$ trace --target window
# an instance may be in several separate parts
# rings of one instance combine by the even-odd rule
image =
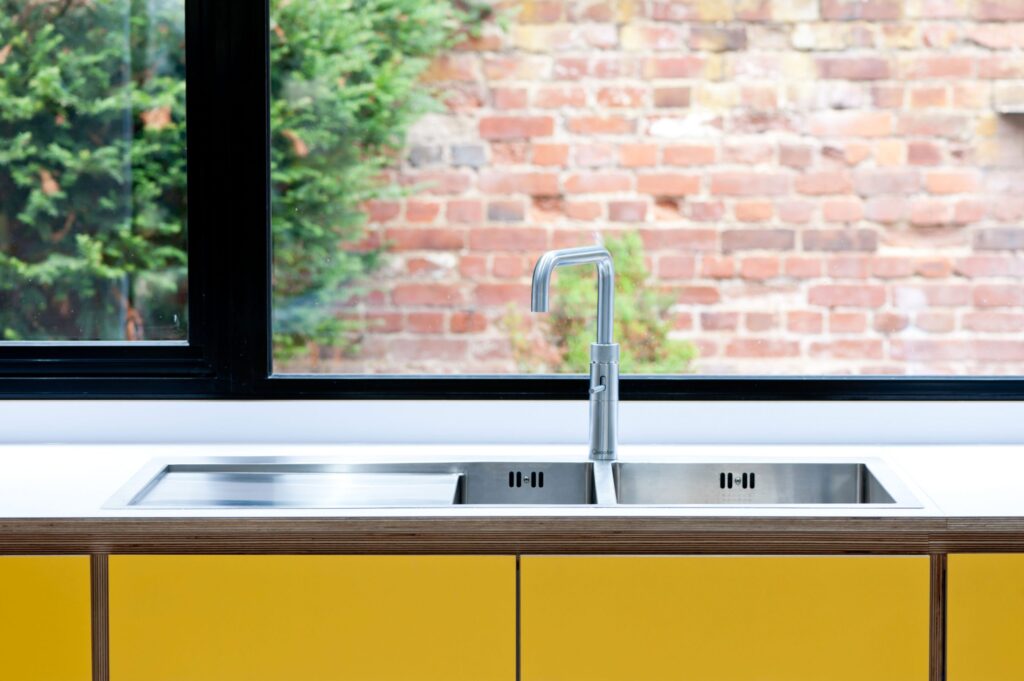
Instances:
[[[0,20],[0,200],[0,341],[180,341],[188,338],[185,213],[186,188],[184,7],[181,0],[81,2],[31,2],[6,0]]]
[[[617,256],[617,338],[623,345],[623,399],[911,399],[1018,398],[1024,359],[1021,200],[1014,194],[1024,175],[1016,4],[526,0],[515,7],[469,0],[183,0],[187,59],[174,61],[169,43],[154,55],[125,91],[169,86],[188,100],[187,178],[178,160],[160,160],[158,182],[172,182],[178,169],[187,189],[161,216],[141,211],[139,197],[121,195],[128,235],[174,239],[180,255],[109,277],[112,287],[131,292],[98,331],[53,332],[52,338],[178,339],[178,345],[78,349],[0,345],[0,394],[363,398],[583,398],[585,351],[592,337],[593,287],[587,272],[560,271],[549,316],[526,310],[532,262],[545,250],[602,240]],[[168,37],[161,24],[172,2],[121,2],[131,35]],[[162,104],[125,109],[133,159],[152,122],[167,133]],[[90,11],[98,3],[33,3],[41,11]],[[176,223],[182,231],[130,231]]]

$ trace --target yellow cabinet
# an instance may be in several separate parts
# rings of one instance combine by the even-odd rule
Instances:
[[[1021,681],[1024,677],[1024,554],[952,554],[947,559],[947,681]]]
[[[88,556],[0,556],[0,678],[22,681],[88,681],[92,678],[91,633],[91,595],[90,562]]]
[[[927,557],[696,557],[528,556],[521,559],[521,657],[523,681],[822,681],[927,681],[929,672],[929,561]]]
[[[516,558],[499,556],[251,556],[110,556],[110,679],[117,681],[514,681],[516,661]]]

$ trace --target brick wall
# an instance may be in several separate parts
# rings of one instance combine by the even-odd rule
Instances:
[[[527,308],[531,262],[545,249],[591,242],[593,234],[638,230],[646,246],[654,284],[675,292],[677,334],[698,344],[700,373],[855,373],[1018,374],[1024,372],[1024,226],[1024,117],[1011,112],[1024,109],[1024,0],[528,0],[506,10],[509,21],[436,61],[426,80],[443,88],[449,111],[423,119],[410,134],[408,154],[393,181],[421,188],[409,198],[369,205],[372,231],[394,248],[375,291],[356,310],[373,321],[361,358],[322,357],[317,368],[332,371],[515,372],[501,320],[509,302]]]

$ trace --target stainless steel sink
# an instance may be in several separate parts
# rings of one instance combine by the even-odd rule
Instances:
[[[459,505],[547,505],[590,504],[596,502],[590,462],[488,462],[389,464],[338,464],[269,458],[243,459],[236,458],[185,462],[155,462],[138,474],[106,506],[116,508],[131,507],[161,509],[254,508],[436,507]]]
[[[550,505],[653,506],[789,506],[917,507],[921,506],[899,479],[877,459],[852,462],[675,462],[663,463],[594,461],[580,462],[476,462],[341,464],[324,461],[265,457],[151,462],[108,501],[107,508],[176,509],[271,508],[321,509],[369,507],[421,507]]]
[[[829,505],[873,505],[893,507],[912,507],[920,506],[900,480],[878,461],[844,463],[807,463],[793,462],[771,463],[616,463],[614,467],[618,503],[633,505]]]

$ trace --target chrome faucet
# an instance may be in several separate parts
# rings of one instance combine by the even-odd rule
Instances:
[[[533,273],[531,309],[535,312],[547,312],[549,307],[550,278],[554,269],[560,266],[571,265],[596,264],[598,272],[597,332],[596,341],[591,346],[590,385],[590,459],[595,460],[615,460],[617,447],[618,395],[618,373],[619,345],[613,342],[614,266],[610,253],[601,245],[550,251],[542,255],[537,262]]]

